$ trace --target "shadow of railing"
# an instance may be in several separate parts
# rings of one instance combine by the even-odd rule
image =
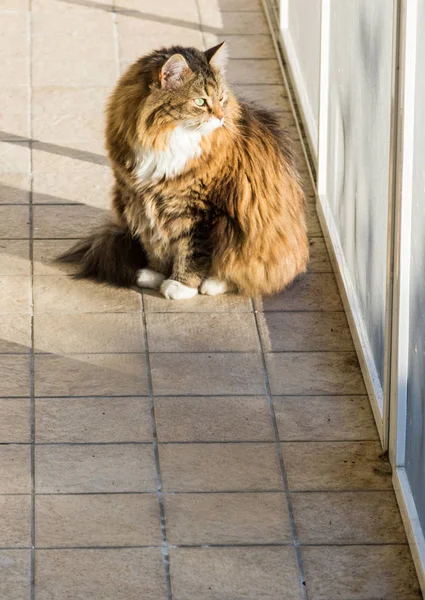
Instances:
[[[0,141],[6,143],[14,144],[31,143],[33,148],[54,154],[65,156],[74,159],[104,166],[108,166],[109,163],[106,157],[92,152],[68,147],[48,142],[46,142],[17,135],[0,130]]]
[[[82,6],[89,8],[94,8],[108,12],[152,22],[176,26],[199,31],[201,27],[199,23],[187,21],[170,17],[166,17],[150,13],[146,13],[135,9],[130,9],[118,6],[106,5],[96,2],[93,0],[60,0],[63,2],[70,4]],[[220,28],[202,25],[202,31],[209,33],[217,34],[222,33]]]

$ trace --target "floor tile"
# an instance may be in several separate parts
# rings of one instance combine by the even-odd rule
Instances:
[[[30,352],[31,346],[31,318],[29,314],[2,314],[0,317],[0,353],[26,353]],[[28,299],[27,312],[30,312],[30,303]],[[10,309],[10,306],[4,306],[5,309]],[[0,308],[3,303],[0,300]],[[0,281],[1,284],[1,276]]]
[[[108,287],[84,280],[75,280],[65,276],[49,277],[43,277],[35,276],[34,281],[34,298],[35,312],[55,314],[66,313],[89,313],[136,312],[140,310],[141,302],[140,294],[131,290]]]
[[[111,4],[110,0],[96,0],[96,8],[91,9],[91,7],[86,4],[83,5],[79,3],[69,2],[64,3],[62,0],[32,0],[31,8],[34,13],[38,11],[49,11],[45,13],[47,18],[54,18],[57,14],[70,13],[81,13],[85,14],[86,18],[91,16],[94,10],[104,10],[109,13],[111,12]]]
[[[280,294],[263,300],[258,302],[258,309],[266,311],[276,311],[280,310],[291,311],[339,311],[343,310],[342,304],[334,276],[332,273],[325,273],[315,274],[307,274],[302,276]]]
[[[28,59],[9,59],[9,61],[3,57],[5,66],[0,77],[0,101],[2,108],[0,115],[0,130],[14,136],[28,137],[30,132],[29,125],[30,121],[29,112],[29,91],[27,86],[29,79],[29,63]],[[0,134],[0,139],[8,137],[4,134]]]
[[[274,439],[267,399],[263,396],[229,397],[215,397],[155,398],[155,414],[158,438],[159,442],[216,441],[270,441]]]
[[[208,48],[212,47],[223,41],[226,43],[228,54],[231,59],[258,59],[275,58],[275,52],[271,36],[262,34],[256,35],[255,34],[248,36],[242,35],[228,35],[207,33],[204,34],[205,40],[205,47]]]
[[[86,141],[94,138],[103,139],[103,110],[108,88],[96,87],[73,88],[69,87],[42,87],[34,88],[32,102],[32,124],[34,137],[44,141],[56,143],[61,140],[65,142]],[[62,38],[58,37],[55,41],[53,54],[57,56],[58,44]],[[96,52],[102,55],[102,48],[98,45]],[[96,38],[96,44],[103,38]]]
[[[0,10],[28,10],[29,6],[29,0],[0,0]]]
[[[152,353],[150,359],[154,395],[168,395],[172,394],[181,395],[191,394],[196,395],[247,394],[258,395],[264,393],[264,386],[263,375],[260,357],[258,354],[244,353],[181,354],[171,353],[166,354]]]
[[[320,441],[343,440],[347,441],[362,440],[377,440],[378,436],[371,409],[369,400],[367,396],[331,396],[327,397],[297,396],[274,396],[273,402],[280,439],[290,441]]]
[[[66,356],[44,355],[35,355],[35,392],[37,396],[88,396],[92,395],[131,396],[147,394],[147,380],[145,368],[145,359],[143,355],[133,354],[76,354]]]
[[[181,44],[183,39],[185,45],[197,47],[201,49],[203,45],[202,33],[198,30],[177,26],[165,26],[160,24],[152,23],[151,28],[142,35],[138,35],[134,29],[133,24],[126,24],[121,21],[118,26],[121,34],[119,37],[119,52],[122,59],[132,62],[144,55],[158,48]]]
[[[71,10],[60,12],[55,11],[54,18],[55,27],[52,31],[51,22],[52,16],[50,12],[41,10],[37,10],[33,11],[32,20],[32,32],[34,36],[46,34],[54,34],[59,38],[67,34],[96,37],[108,36],[113,37],[113,17],[111,12],[99,10],[91,10],[89,14],[86,10],[91,8],[89,2],[84,11],[84,5],[81,7],[83,10]],[[78,9],[78,5],[74,8]]]
[[[160,444],[159,449],[160,464],[164,491],[169,492],[176,491],[242,491],[281,490],[281,476],[275,446],[271,443],[258,444],[238,443],[235,444]]]
[[[155,13],[157,9],[151,12],[148,12],[132,9],[118,13],[116,18],[118,29],[119,39],[123,40],[128,37],[143,37],[146,31],[153,41],[150,51],[160,48],[165,41],[166,46],[175,44],[180,45],[189,45],[194,38],[194,34],[201,32],[198,20],[198,15],[194,14],[191,19],[184,19],[182,12],[186,3],[174,3],[174,8],[171,4],[171,8],[175,13],[175,17],[164,17]],[[195,45],[202,49],[202,41]],[[166,38],[167,34],[169,37],[168,42]],[[143,54],[147,50],[142,50]],[[155,36],[157,40],[155,43]]]
[[[0,288],[2,292],[0,295],[0,313],[7,314],[29,314],[31,311],[31,278],[28,276],[0,276]]]
[[[98,208],[82,205],[35,205],[33,209],[34,238],[38,239],[43,238],[80,238],[88,235],[102,222],[103,213]]]
[[[124,397],[118,398],[86,397],[84,398],[36,398],[35,403],[35,430],[36,442],[61,443],[68,443],[147,442],[151,442],[152,434],[150,418],[150,406],[148,398],[134,398]]]
[[[206,7],[201,8],[201,21],[203,26],[203,30],[209,33],[224,34],[269,34],[269,29],[263,11],[253,12],[220,12],[212,2],[210,8]]]
[[[283,493],[259,493],[201,494],[166,494],[164,498],[167,527],[167,538],[170,544],[177,545],[246,544],[268,544],[291,543],[292,537],[285,497]]]
[[[156,494],[102,494],[86,495],[36,495],[36,547],[131,546],[161,545],[161,538],[158,503]]]
[[[59,493],[104,492],[129,492],[156,491],[156,482],[154,470],[153,453],[151,444],[125,444],[123,445],[94,445],[60,446],[52,445],[36,447],[35,458],[36,480],[36,493]]]
[[[26,35],[28,30],[28,22],[29,24],[28,16],[23,12],[13,11],[9,11],[3,13],[1,17],[0,29],[0,33],[17,34]]]
[[[103,141],[98,150],[98,154],[95,153],[93,140],[51,143],[42,140],[32,142],[32,158],[34,174],[34,185],[43,174],[56,175],[56,180],[51,183],[61,187],[60,194],[56,193],[52,195],[65,195],[67,190],[78,190],[80,195],[86,186],[90,173],[93,177],[89,183],[95,187],[95,179],[100,180],[103,184],[104,174],[111,172]],[[75,201],[85,203],[84,199],[75,198],[75,195],[69,195],[68,202]],[[70,181],[69,175],[70,171],[78,175],[78,181]],[[36,192],[43,193],[48,191],[38,188]],[[104,207],[110,209],[107,201]],[[67,181],[69,188],[65,188]]]
[[[29,550],[0,550],[0,597],[9,600],[27,600],[30,596],[30,582],[31,560],[31,555]]]
[[[30,159],[29,144],[22,142],[0,142],[0,173],[29,173],[30,167]],[[15,135],[12,131],[7,130],[0,132],[0,139],[13,139]]]
[[[31,421],[30,398],[0,398],[0,444],[21,443],[29,443],[31,440]]]
[[[147,314],[147,329],[150,352],[210,352],[219,351],[224,348],[228,351],[258,351],[258,342],[255,321],[251,313],[242,313],[226,314],[222,313],[198,314],[178,314]]]
[[[31,499],[30,495],[23,496],[18,495],[0,496],[0,547],[25,547],[29,548],[31,544]],[[2,563],[0,557],[0,580],[2,577]]]
[[[216,0],[216,2],[210,2],[207,0],[199,0],[199,5],[202,11],[220,10],[221,13],[226,12],[242,11],[245,12],[262,12],[263,8],[260,0]]]
[[[317,312],[266,312],[259,315],[259,324],[265,351],[277,352],[284,351],[339,351],[354,350],[353,344],[346,317],[344,312],[323,313]]]
[[[91,154],[93,141],[91,140],[68,143],[63,142],[57,143],[49,143],[41,140],[34,142],[32,146],[33,150],[32,156],[33,164],[33,168],[36,176],[46,173],[56,174],[58,183],[62,184],[65,192],[65,179],[66,171],[73,171],[78,172],[84,183],[89,174],[101,178],[103,174],[111,171],[110,165],[107,158],[106,148],[103,144],[99,149],[100,156],[97,157]],[[80,182],[68,182],[72,190],[74,185],[78,186]],[[93,179],[92,184],[96,184]]]
[[[0,204],[28,204],[29,200],[29,194],[30,184],[29,175],[20,173],[0,173]]]
[[[17,397],[15,396],[28,397],[30,394],[30,360],[28,356],[16,355],[4,355],[0,355],[0,370],[1,394],[5,397]]]
[[[3,239],[13,238],[17,239],[21,238],[25,239],[29,237],[29,208],[26,206],[15,205],[11,206],[5,205],[0,205],[0,238]]]
[[[294,512],[298,538],[300,544],[370,544],[407,543],[397,503],[393,491],[385,492],[359,492],[297,493],[292,495],[292,504]]]
[[[309,236],[322,236],[322,230],[320,224],[314,204],[310,203],[307,203],[306,212],[306,218],[308,233]],[[289,132],[292,139],[296,139],[296,134]]]
[[[186,313],[207,312],[211,313],[224,312],[247,312],[251,311],[251,305],[249,300],[237,294],[227,294],[214,297],[203,295],[198,295],[192,299],[178,301],[178,300],[170,302],[158,293],[149,291],[143,291],[143,298],[144,308],[146,313]]]
[[[83,314],[74,314],[59,315],[51,314],[36,314],[34,320],[34,342],[36,352],[47,352],[63,354],[74,353],[104,353],[111,352],[115,353],[140,352],[144,350],[142,316],[138,313],[115,313]]]
[[[273,548],[269,547],[231,548],[207,548],[197,549],[185,548],[171,549],[170,554],[171,580],[174,600],[191,600],[198,598],[204,600],[216,600],[220,598],[239,600],[272,600],[282,597],[283,589],[285,600],[301,600],[301,595],[293,548]]]
[[[382,449],[379,442],[285,442],[281,444],[287,476],[289,489],[302,491],[311,490],[321,491],[334,490],[369,490],[385,490],[392,489],[391,476],[391,468],[387,460],[382,457]]]
[[[105,594],[116,600],[165,600],[166,596],[161,549],[157,548],[147,549],[117,549],[49,550],[37,550],[36,555],[36,588],[37,600],[59,599],[64,600],[105,600]]]
[[[226,77],[230,84],[257,84],[264,81],[268,84],[282,84],[282,76],[277,59],[264,59],[260,61],[253,59],[238,59],[236,60],[231,57],[226,68]]]
[[[302,549],[303,562],[309,600],[350,600],[354,598],[358,600],[369,600],[374,597],[384,600],[394,600],[399,598],[405,600],[420,600],[421,597],[408,546],[388,546],[329,547],[323,546],[306,548]]]
[[[50,61],[53,57],[57,60],[62,60],[66,61],[73,57],[78,57],[78,61],[90,61],[97,56],[102,57],[103,60],[115,61],[115,49],[113,37],[106,35],[93,36],[79,34],[75,35],[71,32],[65,32],[59,35],[54,31],[37,34],[32,36],[32,62],[41,64],[46,61]],[[37,97],[33,105],[35,109],[40,103]],[[37,136],[38,139],[43,139],[43,136]],[[33,88],[39,90],[44,88]]]
[[[293,114],[292,109],[287,111],[277,111],[276,116],[280,124],[282,129],[286,131],[289,135],[289,138],[294,137],[298,139],[299,137],[296,121]],[[294,149],[300,146],[298,144],[294,144]],[[302,147],[300,147],[301,152],[302,152]],[[308,178],[308,183],[310,180]]]
[[[199,18],[196,0],[165,0],[159,4],[154,0],[144,0],[142,5],[138,0],[120,0],[120,6],[117,12],[121,20],[121,15],[126,16],[125,21],[136,20],[143,29],[145,31],[149,32],[150,26],[154,26],[156,23],[171,24],[175,22],[181,21],[183,26],[185,22],[189,31],[196,25]]]
[[[47,169],[52,168],[47,164],[44,171],[42,165],[33,178],[33,203],[53,204],[70,203],[73,207],[57,207],[55,214],[51,208],[48,212],[50,222],[41,221],[41,225],[48,228],[48,234],[57,237],[59,232],[63,237],[78,237],[78,232],[83,236],[85,227],[87,232],[90,226],[97,227],[106,217],[110,202],[111,174],[109,168],[105,166],[67,157],[61,157],[62,161],[55,155],[49,155],[58,159],[57,169],[63,167],[58,173]],[[74,210],[71,217],[79,220],[71,225],[60,222],[61,215],[66,219],[66,211]],[[41,155],[47,155],[43,151]],[[59,218],[55,217],[59,214]]]
[[[0,240],[0,276],[30,276],[31,272],[31,265],[29,259],[29,240]]]
[[[308,273],[332,273],[332,267],[330,261],[329,256],[324,239],[320,237],[315,237],[310,240],[310,260],[308,268]]]
[[[265,84],[259,85],[232,84],[231,88],[236,95],[240,98],[257,104],[270,110],[282,110],[287,104],[287,98],[286,91],[283,85],[269,85]]]
[[[208,0],[199,0],[199,5],[202,11],[211,10],[211,7],[214,6],[218,8],[222,13],[225,12],[241,11],[248,12],[262,12],[262,7],[261,0],[216,0],[216,2],[212,3]]]
[[[55,259],[70,248],[70,243],[69,239],[59,240],[33,240],[33,261],[34,275],[51,275],[55,276],[75,274],[79,266],[71,263],[63,263],[55,262]]]
[[[366,393],[357,357],[354,352],[345,352],[341,353],[331,352],[303,352],[299,353],[293,352],[266,354],[266,359],[272,394],[291,394],[300,395],[305,394],[316,395],[335,394],[339,395],[362,394]]]
[[[30,461],[30,447],[26,445],[5,445],[0,447],[0,494],[29,494],[31,490]]]
[[[71,164],[81,163],[89,168],[91,165],[95,165],[94,170],[99,166],[103,169],[107,168],[109,165],[106,153],[103,137],[99,137],[82,140],[64,141],[59,140],[51,141],[42,140],[34,141],[32,145],[33,149],[34,169],[37,172],[48,172],[49,168],[43,166],[50,164],[50,171],[54,171],[54,167],[56,159],[58,165],[64,165],[60,161],[65,158],[71,160]],[[68,170],[69,166],[64,166],[59,170]],[[78,181],[74,183],[78,186]],[[40,157],[43,157],[43,161]]]

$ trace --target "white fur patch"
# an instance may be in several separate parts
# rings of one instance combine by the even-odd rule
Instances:
[[[213,117],[203,125],[201,129],[197,130],[186,127],[182,125],[178,125],[171,133],[168,140],[166,149],[162,151],[157,151],[140,147],[136,149],[136,157],[137,163],[135,169],[136,175],[140,180],[153,179],[159,179],[163,177],[172,178],[182,173],[188,161],[201,155],[202,151],[200,144],[202,136],[211,132],[221,126],[223,122],[217,118]]]
[[[161,292],[165,298],[176,300],[192,298],[198,294],[198,289],[191,287],[185,285],[175,280],[169,279],[163,282],[160,288]]]
[[[164,275],[160,273],[150,269],[140,269],[137,274],[137,285],[142,288],[159,289],[162,283],[165,279]]]
[[[213,296],[223,294],[231,290],[231,286],[226,282],[218,279],[218,278],[211,277],[204,280],[200,288],[201,294]]]

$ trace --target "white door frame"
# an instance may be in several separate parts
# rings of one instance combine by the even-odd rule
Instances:
[[[412,200],[413,188],[415,95],[417,44],[417,16],[418,4],[417,0],[398,0],[399,20],[399,61],[398,112],[396,141],[394,227],[394,254],[392,314],[392,332],[390,396],[389,443],[389,455],[393,470],[393,484],[421,587],[425,594],[425,538],[419,519],[405,467],[408,367],[409,354],[410,278]]]

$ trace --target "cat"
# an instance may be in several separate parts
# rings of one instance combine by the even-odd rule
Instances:
[[[309,252],[305,213],[305,200],[296,170],[289,140],[272,113],[239,99],[229,88],[225,80],[226,49],[222,43],[204,52],[196,49],[177,46],[152,52],[131,65],[120,79],[109,100],[106,113],[106,145],[115,178],[112,196],[113,219],[59,258],[63,261],[80,263],[77,277],[86,277],[115,285],[159,289],[167,299],[191,299],[198,293],[214,295],[236,290],[243,294],[255,296],[279,292],[307,267]]]

